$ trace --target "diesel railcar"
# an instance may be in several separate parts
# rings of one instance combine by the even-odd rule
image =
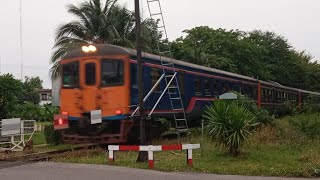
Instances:
[[[61,69],[60,108],[62,114],[67,117],[67,121],[59,121],[54,125],[58,126],[69,127],[61,131],[64,141],[74,143],[81,142],[124,143],[130,138],[134,138],[132,134],[138,122],[129,117],[137,107],[138,101],[137,70],[136,51],[134,50],[112,45],[99,44],[85,46],[72,50],[66,54],[60,63]],[[258,106],[266,108],[270,110],[277,110],[283,107],[284,103],[288,101],[301,108],[304,98],[311,94],[318,97],[318,102],[320,102],[320,93],[307,91],[289,87],[283,86],[275,82],[268,82],[245,76],[216,69],[206,67],[177,60],[172,60],[176,71],[183,103],[188,120],[191,122],[201,119],[201,113],[208,104],[219,97],[222,94],[231,91],[237,91],[247,95],[256,101]],[[160,61],[171,62],[170,58],[161,57],[151,54],[143,53],[143,71],[144,93],[147,94],[163,73],[163,67]],[[161,100],[151,118],[166,117],[170,117],[170,113],[174,112],[170,105],[169,95],[167,93]],[[150,111],[162,92],[166,86],[165,81],[161,81],[159,85],[144,104],[146,111]],[[93,125],[90,122],[90,112],[94,110],[101,110],[102,123]],[[165,67],[166,72],[170,72],[174,70],[169,67]]]

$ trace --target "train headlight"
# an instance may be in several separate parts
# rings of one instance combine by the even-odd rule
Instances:
[[[97,49],[94,45],[91,45],[87,46],[82,46],[82,51],[86,53],[95,52],[97,51]]]
[[[95,46],[91,45],[88,46],[90,47],[88,47],[91,52],[96,52],[97,48]]]

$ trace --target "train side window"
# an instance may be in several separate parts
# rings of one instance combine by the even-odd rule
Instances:
[[[272,102],[273,96],[272,98],[273,93],[272,95],[272,90],[268,90],[269,94],[268,97],[269,95],[269,102]]]
[[[249,88],[249,97],[252,99],[254,99],[254,87],[250,85]]]
[[[153,68],[151,70],[151,88],[154,86],[159,79],[161,75],[160,74],[160,70]],[[157,87],[156,87],[154,91],[158,92],[161,91],[160,82]]]
[[[178,76],[178,84],[179,82],[178,86],[179,84],[180,94],[183,95],[184,95],[185,87],[185,77],[184,73],[180,73]]]
[[[79,63],[77,62],[71,62],[73,63],[63,64],[62,67],[62,87],[65,88],[75,88],[79,86]]]
[[[218,80],[213,80],[213,87],[214,97],[219,97],[219,88],[218,90],[219,86]]]
[[[85,65],[85,81],[86,85],[90,86],[95,85],[96,81],[96,67],[95,63],[88,63],[86,64]]]
[[[230,91],[230,86],[228,82],[226,81],[225,80],[222,84],[222,94],[227,93]]]
[[[257,95],[258,97],[257,92],[257,88],[255,87],[253,87],[253,99],[257,99]]]
[[[112,86],[119,86],[123,85],[124,81],[124,66],[122,61],[118,60],[103,60],[101,66],[101,83],[103,87]]]
[[[204,80],[205,92],[205,96],[211,96],[210,85],[210,81],[207,79]]]
[[[201,79],[199,78],[194,78],[194,91],[196,96],[201,96],[202,95],[201,88]]]

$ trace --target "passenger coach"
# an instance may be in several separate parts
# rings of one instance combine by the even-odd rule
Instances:
[[[130,118],[131,113],[136,109],[138,102],[137,70],[136,51],[134,50],[112,45],[90,45],[69,51],[60,62],[61,68],[60,110],[66,119],[61,121],[57,121],[56,127],[62,126],[67,124],[68,128],[61,131],[66,142],[86,142],[119,143],[126,142],[128,138],[137,138],[134,134],[135,121]],[[174,64],[185,109],[189,122],[197,125],[196,121],[200,119],[201,113],[207,104],[218,98],[219,95],[231,91],[237,91],[247,95],[257,102],[258,107],[264,107],[271,110],[277,110],[282,108],[285,102],[290,101],[293,105],[301,107],[306,96],[311,94],[320,97],[320,93],[305,91],[280,85],[274,82],[266,82],[245,76],[176,60],[172,60]],[[159,56],[147,53],[143,53],[143,71],[144,93],[147,94],[163,73],[163,68]],[[153,114],[152,118],[164,117],[168,118],[173,111],[170,105],[169,95],[166,93],[160,102]],[[145,103],[145,107],[146,111],[150,111],[162,92],[166,86],[165,81],[161,81],[159,85]],[[102,124],[91,125],[90,114],[94,110],[101,110]],[[162,57],[162,61],[171,62],[171,59]],[[165,67],[165,71],[169,72],[174,70],[169,67]]]

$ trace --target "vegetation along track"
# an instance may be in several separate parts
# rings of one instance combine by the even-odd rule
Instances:
[[[91,149],[95,148],[99,146],[98,144],[88,144],[90,145],[85,145],[71,148],[67,148],[59,150],[54,150],[43,152],[34,153],[21,155],[2,158],[0,159],[0,163],[3,162],[32,162],[45,161],[50,159],[55,155],[67,152],[76,151],[87,149]]]

